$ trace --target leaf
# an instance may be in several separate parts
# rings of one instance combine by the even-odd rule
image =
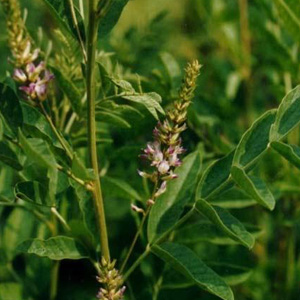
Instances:
[[[98,122],[102,122],[110,124],[118,127],[125,128],[130,128],[131,126],[128,122],[121,117],[119,115],[112,112],[109,112],[101,110],[97,110],[96,113],[96,119]]]
[[[295,145],[291,145],[280,142],[272,142],[270,146],[286,159],[296,167],[299,169],[300,169],[300,148]]]
[[[183,227],[176,231],[175,241],[179,243],[190,244],[197,244],[203,242],[203,241],[218,245],[233,245],[240,243],[240,242],[233,239],[228,236],[225,232],[220,229],[214,224],[213,224],[208,221],[202,221],[202,220],[195,223],[187,225]],[[254,237],[259,237],[263,231],[259,227],[253,226],[247,225],[249,226],[245,226],[246,230]]]
[[[198,211],[204,215],[221,230],[233,239],[239,242],[250,249],[254,246],[254,239],[251,234],[247,231],[242,223],[241,223],[233,216],[227,211],[220,207],[211,205],[203,199],[196,200],[196,207],[197,211]]]
[[[22,285],[18,283],[12,282],[4,282],[0,283],[0,299],[3,300],[21,300],[25,299],[23,297]]]
[[[138,103],[139,103],[145,106],[148,111],[158,120],[158,116],[157,112],[159,112],[164,115],[165,113],[163,109],[159,103],[161,103],[161,96],[156,93],[147,93],[145,94],[141,94],[137,95],[127,96],[125,95],[121,97],[124,98],[124,99]]]
[[[84,165],[83,163],[75,152],[73,157],[72,164],[72,173],[77,177],[85,181],[87,181],[95,179],[94,173],[92,169],[87,169]]]
[[[61,146],[50,126],[43,114],[38,110],[24,101],[20,101],[20,105],[22,110],[23,120],[24,126],[22,127],[27,127],[29,130],[31,135],[35,137],[44,137],[51,143],[55,146],[61,148]],[[33,131],[37,130],[39,134],[37,134]]]
[[[97,63],[101,80],[101,90],[105,95],[108,92],[111,86],[111,81],[109,77],[109,75],[106,69],[102,63],[98,62]]]
[[[137,191],[126,182],[122,180],[113,178],[106,176],[102,177],[101,176],[101,181],[103,184],[103,191],[110,197],[117,196],[125,198],[131,200],[137,200],[141,201],[142,200],[141,196],[137,193]]]
[[[18,98],[14,91],[6,85],[2,83],[0,83],[0,110],[3,116],[7,123],[15,134],[17,134],[18,130],[18,128],[23,126],[22,125],[23,121],[22,112]]]
[[[212,165],[207,168],[202,177],[197,188],[196,197],[199,198],[205,198],[209,197],[213,193],[219,190],[225,185],[229,178],[234,152],[229,153],[229,154],[213,163]]]
[[[224,263],[209,263],[208,265],[217,273],[222,277],[222,278],[228,285],[233,286],[240,284],[248,280],[252,273],[251,269],[240,266]]]
[[[244,281],[248,280],[252,273],[251,269],[243,267],[230,264],[222,263],[208,263],[208,266],[218,274],[227,284],[232,286],[243,283]],[[190,279],[186,278],[180,274],[176,273],[171,270],[167,270],[164,274],[163,279],[162,289],[175,289],[186,288],[194,285],[194,282]]]
[[[247,175],[243,169],[233,165],[231,173],[234,180],[239,186],[255,200],[263,206],[269,209],[269,210],[273,210],[275,206],[275,200],[272,194],[264,182],[260,179],[256,177],[250,176]]]
[[[283,99],[277,111],[276,119],[271,129],[270,136],[270,141],[278,141],[288,134],[289,132],[299,124],[300,120],[300,85],[299,85],[288,93]]]
[[[98,229],[96,224],[97,224],[94,207],[92,198],[91,193],[87,191],[84,187],[77,183],[78,182],[71,181],[71,186],[74,188],[75,194],[78,200],[79,207],[81,211],[83,218],[84,224],[94,242],[99,240],[99,234]]]
[[[171,265],[174,269],[181,273],[200,287],[224,300],[233,300],[234,298],[233,294],[229,286],[224,282],[222,278],[206,265],[200,259],[193,251],[186,247],[182,245],[171,243],[164,243],[163,245],[157,246],[152,247],[152,252],[167,263]]]
[[[299,7],[299,1],[298,3],[293,1],[294,0],[275,0],[274,3],[279,13],[279,16],[281,20],[283,25],[290,33],[294,37],[296,42],[298,42],[300,37],[299,30],[300,30]]]
[[[181,79],[181,69],[177,61],[176,60],[170,53],[166,52],[161,52],[160,55],[160,57],[167,72],[169,78],[170,84],[170,85],[172,88],[176,88],[180,83]]]
[[[48,145],[44,140],[35,138],[31,138],[27,139],[19,129],[19,141],[26,155],[27,155],[27,159],[31,160],[36,163],[41,167],[47,169],[47,175],[49,179],[49,185],[48,189],[50,198],[51,198],[52,204],[54,206],[56,202],[56,197],[55,199],[57,184],[58,177],[57,170],[57,164],[55,158]]]
[[[188,155],[184,160],[182,165],[175,172],[178,176],[178,178],[168,183],[166,192],[157,199],[151,210],[148,221],[148,239],[150,243],[152,243],[177,222],[183,211],[185,206],[191,199],[194,195],[199,173],[201,168],[201,161],[199,152],[197,151]]]
[[[78,241],[72,238],[63,236],[57,236],[45,240],[37,239],[33,239],[27,240],[23,242],[17,247],[17,251],[23,253],[34,254],[43,257],[47,257],[53,260],[73,259],[74,260],[81,259],[90,257],[88,253],[84,246]]]
[[[118,79],[112,78],[110,78],[114,85],[120,88],[122,91],[133,94],[134,93],[136,93],[133,87],[130,82],[129,82],[125,80]]]
[[[23,200],[37,205],[50,207],[53,206],[52,200],[48,198],[48,192],[46,188],[38,182],[36,181],[26,181],[24,182],[20,182],[16,184],[15,189],[15,196],[18,198]]]
[[[28,158],[40,165],[41,167],[46,168],[56,168],[56,162],[53,154],[50,149],[48,145],[44,140],[35,138],[29,138],[27,139],[19,129],[19,140],[22,147]]]
[[[211,204],[219,206],[223,208],[236,209],[245,208],[256,204],[256,201],[254,200],[247,194],[240,189],[239,189],[235,187],[217,194],[208,200]]]
[[[19,161],[17,156],[13,150],[11,150],[11,148],[3,142],[0,142],[0,161],[4,163],[9,166],[18,171],[21,171],[23,168]]]
[[[250,128],[245,133],[241,139],[236,149],[233,161],[233,164],[241,166],[246,167],[254,163],[266,150],[268,146],[269,142],[269,135],[271,126],[275,120],[276,110],[269,110],[254,122]]]
[[[73,39],[78,40],[78,37],[77,32],[73,25],[73,21],[71,15],[69,7],[69,5],[66,0],[60,1],[62,0],[43,0],[52,15],[58,24],[63,33],[66,37],[68,40]],[[81,34],[83,41],[85,36],[84,32],[85,32],[82,18],[81,17],[77,10],[75,8],[75,12]]]
[[[112,1],[106,14],[105,15],[100,17],[99,27],[98,32],[98,36],[100,39],[104,37],[111,32],[111,31],[117,23],[119,19],[124,8],[128,2],[130,0],[115,0],[113,1]],[[104,3],[106,2],[105,0]]]
[[[77,113],[79,116],[82,115],[81,94],[80,92],[73,82],[71,81],[66,77],[57,69],[53,67],[50,69],[52,70],[54,74],[59,87],[63,93],[65,93],[71,104],[73,111]]]

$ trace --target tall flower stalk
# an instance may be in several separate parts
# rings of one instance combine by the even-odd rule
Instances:
[[[138,171],[139,175],[152,181],[154,185],[153,191],[150,199],[147,200],[147,207],[146,211],[140,209],[135,206],[132,206],[133,210],[143,213],[143,217],[126,257],[121,268],[121,272],[123,271],[128,261],[144,225],[144,224],[149,213],[157,198],[167,191],[167,182],[177,178],[177,174],[174,172],[176,167],[181,165],[180,155],[184,153],[185,151],[182,146],[182,141],[180,134],[187,128],[186,121],[188,108],[191,104],[196,86],[196,80],[200,73],[201,64],[195,59],[192,63],[188,63],[185,72],[183,82],[179,91],[179,99],[174,103],[173,108],[167,111],[165,120],[162,122],[159,121],[153,132],[153,141],[149,142],[143,152],[142,157],[150,162],[151,172]]]

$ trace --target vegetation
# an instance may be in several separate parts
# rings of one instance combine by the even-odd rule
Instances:
[[[300,231],[299,178],[300,158],[299,137],[300,109],[299,62],[300,2],[293,0],[184,0],[180,1],[138,0],[37,0],[33,1],[1,0],[0,27],[0,56],[2,63],[0,77],[0,300],[90,300],[95,299],[112,300],[217,299],[230,300],[297,299],[300,291]]]

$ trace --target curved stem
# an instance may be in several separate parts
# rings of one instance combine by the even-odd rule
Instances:
[[[69,147],[66,143],[61,135],[58,131],[54,124],[53,123],[51,117],[50,117],[42,103],[40,101],[39,106],[41,108],[42,112],[43,113],[51,128],[54,133],[62,146],[66,152],[68,156],[72,159],[73,157],[73,155]]]
[[[149,205],[145,213],[144,214],[140,224],[132,242],[129,250],[124,261],[123,261],[122,265],[120,269],[120,273],[122,273],[123,272],[126,265],[130,257],[138,239],[142,231],[144,224],[149,213],[151,208]]]
[[[93,195],[94,202],[100,235],[101,248],[102,254],[107,261],[110,261],[110,256],[107,232],[105,214],[100,181],[97,153],[97,148],[95,110],[96,87],[95,78],[95,62],[97,39],[98,26],[97,11],[97,1],[93,0],[89,0],[89,19],[87,39],[87,69],[86,79],[87,93],[88,115],[88,128],[89,148],[90,160],[95,176]]]
[[[76,30],[76,31],[79,41],[85,63],[87,63],[87,57],[83,41],[78,24],[78,23],[74,6],[73,0],[68,0],[70,8],[71,14],[72,19],[74,27]]]
[[[144,259],[147,257],[151,250],[151,249],[148,244],[146,248],[146,249],[128,270],[123,276],[122,276],[124,283],[131,274],[139,265],[142,261]]]

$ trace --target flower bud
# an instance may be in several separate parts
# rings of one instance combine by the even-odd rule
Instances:
[[[23,83],[25,83],[27,81],[27,77],[23,70],[21,69],[15,69],[13,75],[13,79],[18,82]]]

